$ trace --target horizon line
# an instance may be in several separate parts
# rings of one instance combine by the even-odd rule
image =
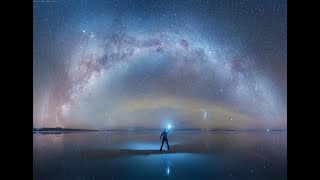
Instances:
[[[42,129],[61,129],[61,131],[75,130],[84,131],[162,131],[162,129],[151,128],[147,129],[108,129],[87,129],[81,128],[83,129],[77,128],[59,128],[61,127],[49,128],[45,127],[43,128],[33,128],[33,131],[41,131]],[[178,129],[173,129],[173,131],[287,131],[287,129],[274,129],[268,128],[264,129],[260,128],[254,129],[210,129],[192,128],[182,128]],[[56,130],[52,130],[54,131]]]

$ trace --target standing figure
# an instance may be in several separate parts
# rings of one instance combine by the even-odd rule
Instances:
[[[169,129],[165,128],[160,137],[160,140],[163,135],[162,142],[161,146],[160,151],[162,151],[162,149],[164,141],[165,141],[167,145],[167,149],[169,150],[169,147],[167,135],[169,131]]]

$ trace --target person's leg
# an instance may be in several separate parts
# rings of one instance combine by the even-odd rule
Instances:
[[[168,140],[167,138],[166,141],[166,142],[168,150],[171,149],[169,147]]]
[[[164,141],[164,139],[162,139],[162,142],[160,150],[162,150],[163,145]]]

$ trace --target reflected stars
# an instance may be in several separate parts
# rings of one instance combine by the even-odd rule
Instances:
[[[250,169],[250,173],[253,174],[254,173],[254,169]]]

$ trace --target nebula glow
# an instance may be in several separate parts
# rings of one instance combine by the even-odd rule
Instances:
[[[91,128],[99,129],[139,127],[144,128],[161,128],[167,125],[166,119],[170,118],[171,124],[178,128],[230,128],[234,129],[253,128],[277,128],[286,129],[287,121],[287,93],[286,76],[287,72],[286,41],[286,2],[234,1],[176,1],[168,2],[154,1],[90,1],[79,0],[75,1],[60,1],[49,3],[34,3],[34,27],[33,94],[34,105],[33,118],[34,127],[54,127]]]

